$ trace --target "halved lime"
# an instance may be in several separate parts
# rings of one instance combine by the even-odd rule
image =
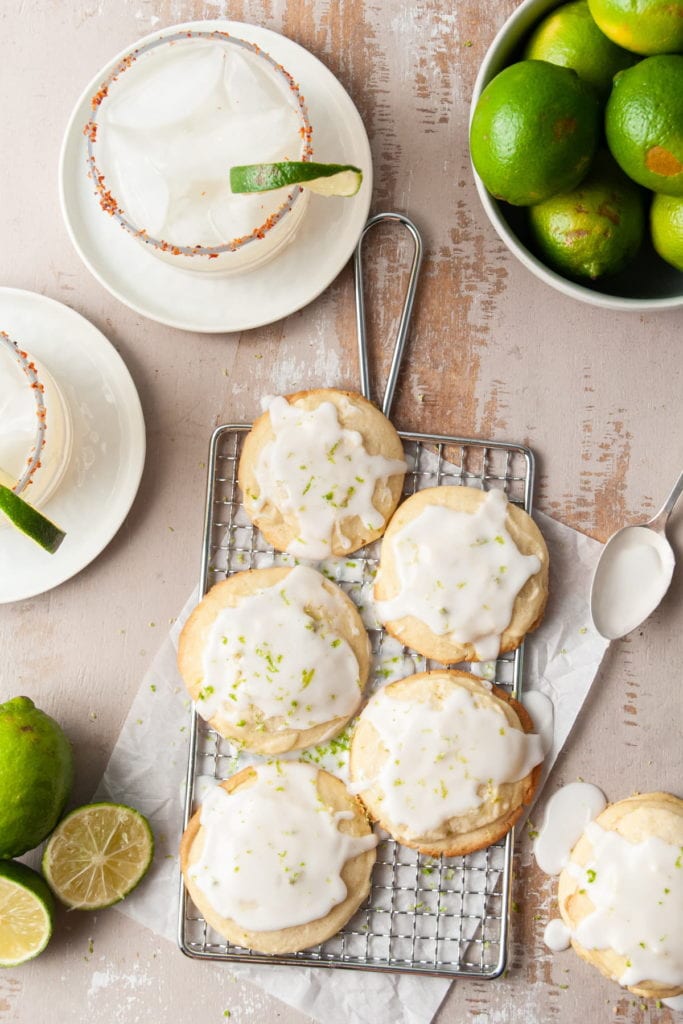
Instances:
[[[233,193],[249,193],[266,191],[298,184],[320,195],[349,197],[357,194],[362,182],[362,170],[352,165],[343,165],[331,163],[317,163],[306,161],[287,161],[289,162],[237,166],[230,168],[230,185]]]
[[[54,905],[51,893],[41,876],[23,864],[12,861],[0,861],[0,967],[10,967],[19,965],[35,957],[44,950],[52,934]]]
[[[56,552],[66,535],[57,525],[16,494],[7,486],[0,484],[0,512],[4,513],[16,527],[51,554]]]
[[[121,900],[137,886],[152,862],[154,847],[153,835],[147,819],[136,810],[125,805],[102,802],[83,806],[74,810],[61,821],[47,842],[42,861],[43,872],[52,890],[62,903],[73,909],[92,910],[105,908]]]

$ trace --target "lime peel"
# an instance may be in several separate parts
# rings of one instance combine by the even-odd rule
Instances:
[[[63,530],[4,484],[0,484],[0,512],[4,513],[13,525],[49,553],[54,554],[60,546],[66,535]]]
[[[89,911],[103,909],[120,901],[138,885],[152,863],[154,851],[154,837],[148,821],[140,812],[126,805],[102,802],[76,808],[62,820],[48,840],[43,854],[42,869],[49,886],[60,901],[70,908]]]
[[[279,163],[269,163],[235,166],[230,168],[230,184],[233,193],[254,193],[298,185],[320,195],[348,197],[355,195],[359,191],[363,177],[362,170],[352,165],[344,165],[332,163],[317,163],[309,161],[287,161]]]

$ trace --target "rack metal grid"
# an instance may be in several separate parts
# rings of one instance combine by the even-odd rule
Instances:
[[[287,964],[386,971],[407,971],[441,976],[489,979],[500,976],[506,965],[513,835],[509,833],[505,840],[469,856],[438,859],[421,855],[385,837],[379,844],[369,900],[337,935],[316,948],[286,956],[267,956],[230,944],[208,926],[181,885],[178,945],[192,958],[237,962]],[[405,495],[443,484],[503,488],[509,500],[531,512],[534,469],[533,455],[525,446],[428,434],[400,433],[410,467],[405,480]],[[242,443],[250,427],[225,424],[216,430],[211,440],[201,576],[202,593],[233,572],[275,562],[279,558],[244,514],[236,481]],[[224,780],[235,770],[235,758],[230,746],[193,711],[192,716],[185,814],[185,826],[195,803],[197,779],[205,775]],[[378,560],[377,543],[351,556],[358,571],[339,583],[356,601],[371,587]],[[521,694],[523,648],[496,661],[495,681],[517,697]],[[369,630],[376,665],[380,662],[385,635],[381,627]],[[407,651],[417,673],[438,665]]]

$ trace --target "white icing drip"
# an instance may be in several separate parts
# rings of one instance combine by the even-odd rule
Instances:
[[[339,831],[337,822],[351,815],[346,812],[333,814],[319,798],[316,785],[317,768],[298,762],[277,762],[258,766],[256,781],[229,794],[222,788],[215,788],[205,799],[199,815],[204,831],[204,844],[200,858],[188,872],[218,914],[254,931],[272,931],[303,924],[323,917],[348,894],[340,873],[347,860],[377,846],[376,835],[354,837]]]
[[[258,498],[251,500],[251,507],[257,512],[269,500],[287,514],[293,514],[299,523],[299,534],[286,549],[293,555],[309,559],[321,559],[331,555],[333,538],[338,540],[342,547],[351,547],[338,529],[338,524],[349,517],[358,516],[370,531],[381,528],[386,520],[372,502],[376,484],[396,474],[405,472],[406,462],[369,454],[364,446],[361,434],[340,425],[335,404],[324,402],[314,409],[306,410],[280,396],[270,402],[269,413],[275,438],[263,448],[255,469],[259,490]]]
[[[323,576],[311,568],[298,565],[279,583],[242,599],[236,607],[223,609],[212,624],[203,653],[204,676],[197,704],[198,712],[207,720],[218,713],[236,726],[246,725],[245,716],[257,708],[265,719],[280,718],[282,729],[304,729],[353,713],[359,702],[359,665],[351,646],[325,622],[313,617],[309,612],[324,612],[332,621],[338,617],[338,605],[325,589]]]
[[[356,779],[355,785],[362,790],[378,784],[384,795],[382,806],[387,818],[404,829],[408,835],[421,836],[440,826],[449,819],[479,807],[487,797],[496,798],[496,791],[500,784],[522,780],[543,757],[540,738],[510,726],[502,710],[495,706],[478,707],[472,694],[460,686],[450,691],[440,704],[394,698],[384,690],[373,696],[361,715],[374,727],[388,754],[374,779]]]
[[[626,967],[618,981],[625,986],[635,985],[645,980],[651,980],[663,985],[683,986],[683,850],[654,836],[638,843],[631,843],[616,832],[603,830],[596,822],[589,822],[584,832],[592,847],[592,853],[584,868],[570,862],[566,869],[577,879],[578,888],[585,890],[595,909],[578,923],[572,936],[587,949],[611,949],[626,958]]]
[[[543,745],[544,756],[548,755],[552,747],[554,732],[554,707],[550,698],[545,694],[537,690],[523,692],[522,703],[531,717],[535,730],[541,737]]]
[[[473,643],[480,661],[495,659],[499,652],[501,635],[511,620],[515,598],[528,579],[539,571],[541,563],[536,555],[522,555],[506,529],[507,499],[501,490],[491,490],[475,513],[467,513],[436,505],[428,506],[385,544],[392,543],[399,583],[399,592],[395,597],[377,603],[378,613],[384,622],[412,615],[423,621],[435,635],[448,637],[458,643]]]
[[[606,805],[606,799],[602,791],[592,784],[576,782],[560,788],[549,800],[546,806],[543,824],[534,842],[533,851],[537,862],[542,871],[550,875],[558,875],[568,862],[571,851],[581,836],[586,825],[603,811]]]
[[[544,944],[554,952],[560,952],[567,949],[570,945],[571,941],[571,933],[562,919],[556,918],[548,922],[544,931]]]

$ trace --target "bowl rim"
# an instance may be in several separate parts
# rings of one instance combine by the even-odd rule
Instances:
[[[492,225],[501,239],[516,258],[539,279],[567,296],[599,307],[627,311],[665,310],[680,307],[683,303],[683,292],[678,296],[632,298],[599,292],[564,277],[546,265],[527,248],[512,230],[501,212],[499,202],[489,192],[473,166],[470,153],[470,164],[479,198]],[[479,67],[473,88],[468,121],[468,133],[471,126],[475,108],[483,89],[505,65],[498,66],[502,53],[509,41],[511,31],[515,30],[516,42],[535,24],[543,14],[563,5],[567,0],[523,0],[503,23],[489,46]]]

